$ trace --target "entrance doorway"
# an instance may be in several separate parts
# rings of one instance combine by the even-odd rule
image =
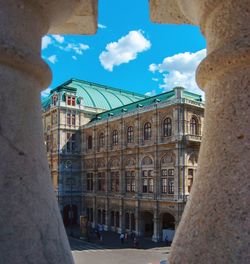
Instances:
[[[168,213],[164,213],[162,216],[162,229],[170,229],[175,230],[175,219],[172,215]]]
[[[153,218],[153,214],[149,212],[143,212],[141,216],[142,226],[142,232],[145,237],[151,237],[153,236],[154,228]]]
[[[77,207],[76,205],[66,205],[63,210],[63,220],[64,224],[66,227],[70,225],[76,225],[77,223],[78,216]]]

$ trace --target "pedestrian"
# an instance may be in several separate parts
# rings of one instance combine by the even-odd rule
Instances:
[[[128,240],[128,233],[126,231],[125,236],[125,242],[129,241]]]
[[[168,247],[170,244],[170,242],[168,238],[168,237],[167,233],[165,237],[165,242]]]
[[[139,248],[139,241],[135,236],[134,241],[134,248]]]
[[[133,233],[132,231],[131,233],[130,237],[131,235],[131,240],[134,241],[135,235],[134,231]]]
[[[120,236],[120,240],[122,245],[124,242],[124,236],[125,238],[124,233],[121,233]]]

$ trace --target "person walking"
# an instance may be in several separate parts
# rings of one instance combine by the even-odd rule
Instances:
[[[124,236],[125,238],[124,233],[121,233],[120,236],[120,240],[122,245],[124,242]]]

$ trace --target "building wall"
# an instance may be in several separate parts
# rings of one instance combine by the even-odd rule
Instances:
[[[103,109],[87,108],[80,104],[67,105],[67,96],[74,96],[74,92],[69,93],[62,101],[62,94],[56,92],[52,97],[52,103],[43,113],[44,137],[54,190],[66,226],[79,223],[79,215],[87,215],[93,227],[103,223],[106,230],[113,230],[119,232],[133,232],[138,235],[151,237],[155,241],[162,239],[162,229],[175,229],[179,222],[195,176],[202,133],[204,108],[203,104],[196,101],[183,99],[176,88],[176,98],[142,107],[138,106],[138,109],[102,120],[91,121],[96,114],[102,112]],[[164,132],[163,125],[167,118],[171,119],[171,134]],[[145,140],[145,126],[148,121],[151,125],[151,134],[150,139]],[[128,128],[133,127],[133,140],[128,140]],[[116,129],[117,133],[117,142],[114,144],[113,133]],[[193,129],[192,121],[194,117],[196,124],[196,130]],[[99,141],[101,133],[103,133],[103,140]],[[53,101],[55,94],[57,101]]]
[[[175,228],[178,224],[195,175],[201,138],[203,115],[203,108],[190,104],[171,105],[158,109],[157,104],[147,111],[139,112],[131,115],[122,116],[101,121],[93,122],[83,127],[81,133],[83,145],[82,166],[83,191],[84,195],[83,202],[83,208],[93,226],[103,223],[106,229],[110,230],[134,232],[138,235],[152,236],[153,240],[157,241],[161,238],[162,228]],[[126,190],[126,175],[129,171],[135,174],[135,188],[133,192]],[[143,171],[153,174],[147,179],[153,181],[152,190],[145,192],[145,185],[143,188]],[[166,176],[166,182],[173,179],[174,187],[169,193],[169,186],[164,186],[167,191],[163,193],[163,171],[169,171],[173,176]],[[163,125],[164,121],[168,116],[172,122],[172,131],[171,136],[164,136]],[[147,122],[151,122],[152,135],[150,140],[144,140],[144,127]],[[197,134],[193,136],[190,130],[190,121],[194,116],[197,121]],[[130,144],[127,139],[127,130],[132,125],[134,130],[134,139]],[[112,177],[117,174],[119,178],[119,191],[112,186]],[[104,190],[99,190],[98,177],[102,172],[104,176]],[[112,134],[114,130],[118,130],[118,144],[112,144]],[[89,189],[87,177],[92,174],[93,180],[93,190]],[[105,146],[100,146],[99,138],[102,132],[105,137]],[[87,143],[92,136],[92,142],[91,146]],[[134,220],[132,225],[131,215]],[[190,168],[194,172],[191,174]]]

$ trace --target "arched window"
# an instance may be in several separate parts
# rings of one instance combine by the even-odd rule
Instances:
[[[117,130],[113,130],[112,135],[112,143],[113,145],[117,145],[118,143],[118,131]]]
[[[104,147],[105,143],[105,138],[104,133],[101,133],[99,136],[99,147]]]
[[[198,122],[197,118],[193,116],[190,121],[190,134],[193,135],[198,135]]]
[[[164,137],[168,137],[172,135],[172,123],[171,118],[166,118],[163,123],[163,133]]]
[[[88,136],[88,140],[87,141],[88,145],[88,149],[92,149],[92,136]]]
[[[134,141],[134,134],[133,127],[131,126],[129,126],[127,130],[127,142],[130,143]]]
[[[145,123],[144,128],[144,140],[150,140],[151,138],[152,132],[151,128],[151,124],[152,123],[149,122]]]

